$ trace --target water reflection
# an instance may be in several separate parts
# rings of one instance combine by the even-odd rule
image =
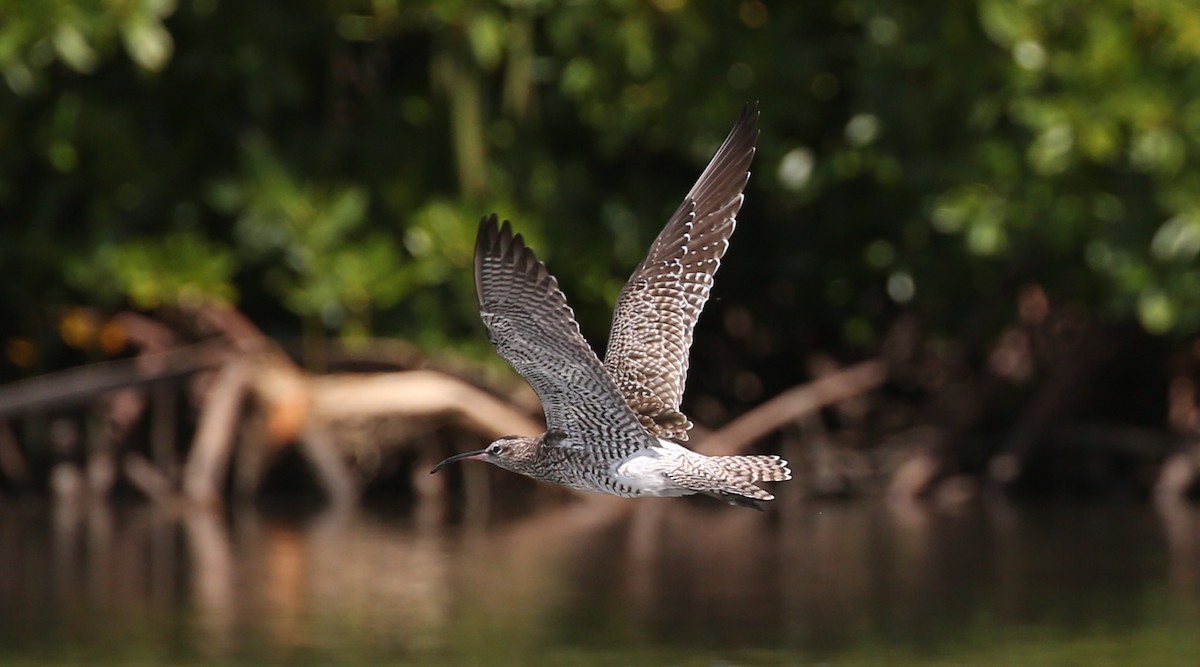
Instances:
[[[869,664],[900,664],[939,655],[974,660],[963,651],[1010,651],[1025,637],[1056,637],[1072,642],[1111,642],[1113,634],[1149,632],[1181,654],[1200,649],[1194,628],[1200,616],[1200,512],[1192,505],[1021,506],[1000,500],[950,511],[884,503],[784,504],[765,514],[678,500],[634,502],[600,498],[517,520],[451,527],[398,515],[344,508],[300,516],[245,509],[225,514],[86,503],[48,508],[18,504],[0,506],[0,657],[41,656],[49,663],[85,656],[89,662],[121,662],[135,655],[155,661],[340,662],[521,662],[549,655],[589,663],[698,655],[711,659],[752,655],[823,658],[867,654]]]

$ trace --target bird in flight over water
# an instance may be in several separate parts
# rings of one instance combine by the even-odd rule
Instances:
[[[693,331],[736,223],[757,140],[758,105],[749,105],[624,287],[616,305],[605,360],[601,362],[583,336],[557,281],[507,221],[499,226],[495,214],[481,220],[475,254],[475,278],[482,319],[495,349],[536,390],[545,414],[547,432],[538,437],[504,436],[481,450],[459,454],[440,462],[431,473],[454,461],[481,460],[529,477],[578,489],[627,497],[705,494],[736,505],[758,509],[774,496],[754,483],[790,480],[789,464],[777,456],[705,456],[682,446],[693,423],[680,410]]]

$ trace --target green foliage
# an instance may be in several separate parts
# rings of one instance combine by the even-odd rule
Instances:
[[[316,318],[331,329],[347,325],[360,328],[374,301],[383,308],[393,304],[400,295],[396,280],[390,274],[398,263],[397,251],[387,236],[377,233],[360,237],[367,212],[368,197],[364,187],[348,184],[315,184],[298,182],[268,148],[265,139],[257,135],[246,142],[242,171],[236,179],[215,184],[210,198],[216,208],[236,217],[234,237],[250,262],[269,262],[264,281],[290,310],[304,317]]]
[[[3,0],[0,5],[4,25],[0,33],[0,69],[9,88],[19,94],[31,94],[41,83],[46,71],[59,62],[78,73],[91,73],[112,55],[118,43],[140,68],[152,72],[161,70],[171,57],[174,47],[173,38],[162,22],[175,11],[176,0],[135,0],[123,2],[100,2],[95,0],[30,2],[21,0]]]
[[[175,305],[196,306],[208,303],[231,304],[237,292],[230,281],[237,266],[233,252],[212,243],[194,231],[177,229],[158,239],[136,238],[119,244],[107,243],[97,248],[92,262],[71,263],[66,266],[68,278],[82,289],[94,292],[101,297],[127,296],[136,308],[149,309]]]
[[[1142,325],[1151,332],[1194,331],[1200,324],[1200,267],[1197,263],[1197,178],[1200,161],[1200,107],[1195,101],[1200,79],[1196,74],[1200,56],[1200,6],[1164,0],[1132,4],[1077,2],[1041,3],[1012,0],[993,0],[980,4],[980,20],[988,36],[1012,56],[1001,89],[974,104],[1005,110],[980,127],[993,135],[1013,126],[1024,131],[1026,139],[1012,148],[1022,151],[1004,160],[978,161],[975,179],[992,184],[994,195],[962,221],[969,248],[986,255],[992,244],[976,244],[981,228],[985,238],[1018,237],[1013,249],[1044,246],[1053,251],[1081,252],[1091,278],[1100,281],[1101,305],[1122,316],[1133,302]],[[946,199],[968,199],[960,185]]]
[[[763,132],[739,235],[717,288],[759,315],[756,325],[786,340],[799,331],[821,348],[870,348],[899,309],[917,313],[930,327],[954,332],[981,297],[1035,281],[1060,300],[1078,301],[1113,321],[1137,321],[1150,332],[1183,335],[1200,329],[1200,5],[1169,0],[1039,2],[1019,0],[792,3],[604,0],[590,3],[357,0],[334,2],[131,1],[59,0],[51,3],[0,2],[0,142],[0,210],[9,223],[0,233],[0,261],[17,284],[38,284],[40,293],[3,287],[0,306],[26,314],[55,303],[125,299],[141,309],[192,298],[235,299],[274,332],[307,331],[405,336],[436,347],[478,340],[469,262],[477,220],[493,210],[519,223],[569,291],[586,333],[600,343],[615,292],[747,100],[763,102]]]

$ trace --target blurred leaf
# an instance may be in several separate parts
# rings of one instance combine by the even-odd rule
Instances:
[[[98,248],[93,263],[79,265],[70,272],[79,289],[103,295],[117,295],[130,300],[135,307],[145,309],[167,306],[196,306],[206,303],[231,304],[237,296],[231,280],[237,264],[230,249],[216,245],[193,231],[183,230],[156,239],[140,238],[117,244],[106,244]]]

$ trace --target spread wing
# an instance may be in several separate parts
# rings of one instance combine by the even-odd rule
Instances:
[[[740,210],[758,135],[756,126],[759,115],[757,104],[750,104],[682,203],[652,245],[648,254],[626,283],[616,306],[604,364],[644,426],[657,436],[685,440],[692,424],[679,409],[684,389],[694,326],[705,304]]]
[[[549,432],[560,431],[562,446],[587,447],[598,461],[616,460],[657,441],[642,428],[609,375],[580,332],[575,317],[555,279],[519,236],[513,234],[508,220],[499,227],[495,214],[481,221],[475,252],[475,280],[482,318],[496,351],[523,377],[540,397]]]

